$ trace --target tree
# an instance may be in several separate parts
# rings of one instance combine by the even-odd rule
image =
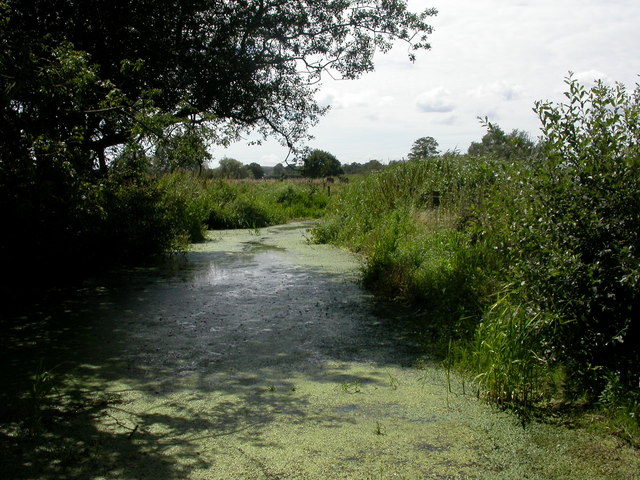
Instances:
[[[292,150],[307,138],[307,131],[326,110],[314,98],[323,75],[352,79],[372,70],[374,53],[387,51],[396,40],[405,41],[412,50],[430,48],[426,40],[432,29],[426,22],[436,11],[409,12],[406,0],[321,0],[113,0],[0,0],[0,215],[9,234],[0,237],[0,259],[17,256],[15,251],[55,251],[59,245],[74,253],[74,242],[87,243],[85,226],[108,216],[101,204],[106,186],[117,187],[106,179],[113,175],[114,165],[134,161],[136,175],[146,174],[139,162],[156,162],[164,171],[183,167],[182,160],[202,164],[211,145],[225,145],[249,131],[275,136]],[[134,187],[153,189],[153,180],[140,181],[124,176]]]
[[[282,178],[286,175],[286,171],[284,166],[280,163],[279,163],[274,166],[272,173],[272,176],[276,178]]]
[[[507,134],[496,124],[489,122],[487,118],[480,119],[483,126],[487,129],[487,133],[483,136],[480,142],[472,142],[468,150],[468,154],[475,157],[484,156],[490,156],[507,159],[520,158],[520,159],[533,157],[537,151],[536,143],[532,141],[526,132],[514,129],[511,133]]]
[[[252,178],[257,179],[261,179],[264,177],[265,173],[263,168],[258,164],[254,162],[249,164],[246,168],[251,172]]]
[[[42,135],[80,151],[89,170],[96,163],[106,171],[109,148],[145,138],[154,140],[167,134],[166,126],[178,122],[207,123],[217,126],[219,143],[235,139],[241,130],[257,129],[265,135],[274,134],[288,147],[305,138],[307,130],[325,110],[316,103],[314,96],[323,72],[351,80],[373,69],[374,52],[388,50],[396,39],[409,43],[412,49],[428,49],[427,36],[432,30],[425,20],[436,13],[432,8],[418,14],[407,11],[406,0],[328,2],[317,0],[247,0],[235,2],[212,0],[177,2],[170,0],[123,0],[115,2],[100,0],[5,0],[0,2],[3,50],[0,58],[3,119],[16,136],[28,145]]]
[[[197,131],[186,131],[175,135],[162,138],[157,144],[155,154],[152,160],[155,168],[161,172],[173,172],[178,169],[195,171],[200,173],[208,161],[212,158],[207,148],[203,135]]]
[[[343,164],[342,168],[345,174],[367,174],[379,170],[383,167],[382,163],[380,161],[373,159],[364,164],[353,162],[350,164]]]
[[[365,171],[368,173],[380,170],[383,166],[383,164],[378,160],[373,159],[373,160],[368,161],[364,166],[365,167]]]
[[[246,168],[240,161],[230,158],[225,157],[219,161],[218,176],[222,178],[231,179],[240,179],[248,177],[248,172]]]
[[[421,159],[436,156],[439,154],[438,146],[438,142],[431,136],[423,137],[415,141],[408,156],[409,160]]]
[[[340,161],[335,156],[325,151],[315,149],[303,159],[302,174],[304,177],[315,178],[331,176],[343,174]]]

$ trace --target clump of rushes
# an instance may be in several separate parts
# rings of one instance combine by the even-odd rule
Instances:
[[[550,366],[545,356],[546,339],[556,321],[532,305],[521,302],[511,292],[504,292],[485,312],[467,348],[467,354],[459,359],[458,365],[468,372],[474,374],[480,395],[502,406],[514,408],[524,421],[529,418],[533,407],[543,401],[550,401],[555,392],[553,386]]]

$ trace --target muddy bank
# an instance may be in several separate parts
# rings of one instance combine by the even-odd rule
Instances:
[[[56,388],[46,391],[39,404],[39,437],[26,440],[7,412],[2,431],[2,445],[9,453],[0,471],[8,478],[164,479],[258,479],[589,478],[629,478],[640,466],[638,455],[610,438],[595,444],[589,434],[537,423],[524,431],[515,418],[479,403],[464,384],[429,362],[428,352],[423,352],[405,313],[381,308],[356,282],[360,265],[354,256],[331,247],[308,245],[303,224],[256,230],[210,233],[210,241],[195,246],[190,253],[159,266],[116,272],[112,277],[91,282],[49,311],[44,307],[24,317],[33,332],[45,324],[39,340],[27,345],[14,330],[6,359],[16,373],[40,357],[56,381]]]

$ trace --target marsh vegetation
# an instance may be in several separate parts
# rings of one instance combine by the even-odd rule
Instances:
[[[332,205],[325,221],[313,231],[317,241],[344,245],[365,256],[364,283],[383,296],[421,307],[422,327],[436,349],[454,366],[474,379],[479,396],[513,410],[525,420],[548,409],[599,406],[618,422],[612,430],[637,445],[640,398],[639,256],[640,236],[639,90],[628,93],[622,85],[610,87],[600,83],[590,89],[568,77],[567,105],[537,104],[536,110],[542,122],[543,137],[537,146],[517,133],[508,135],[487,121],[487,136],[464,156],[455,152],[398,163],[354,183]]]

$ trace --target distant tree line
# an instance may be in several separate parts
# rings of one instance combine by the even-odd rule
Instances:
[[[332,154],[323,150],[316,149],[309,152],[298,165],[292,165],[279,163],[272,167],[268,166],[262,166],[254,162],[246,165],[235,159],[225,157],[219,161],[219,167],[204,170],[204,175],[208,178],[235,179],[260,179],[307,178],[321,178],[337,176],[348,174],[368,174],[382,169],[384,165],[378,160],[371,160],[363,164],[355,162],[348,164],[343,164]]]
[[[535,159],[540,153],[541,146],[524,131],[516,129],[507,134],[500,126],[491,122],[486,118],[480,118],[481,124],[486,128],[486,133],[479,142],[471,142],[466,154],[472,157],[488,157],[506,159]],[[418,138],[413,144],[407,156],[408,160],[415,160],[432,158],[441,154],[437,140],[430,136]],[[459,154],[458,152],[445,152],[444,155]]]

